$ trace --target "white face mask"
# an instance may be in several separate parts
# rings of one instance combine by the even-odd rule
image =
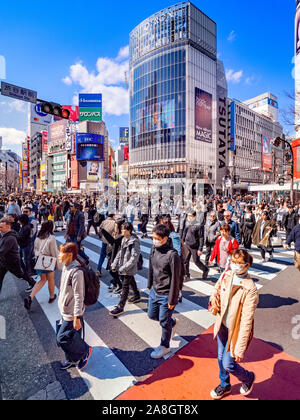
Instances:
[[[231,269],[234,274],[239,275],[243,273],[245,269],[245,268],[237,264],[235,264],[231,263]]]
[[[153,239],[153,243],[156,248],[158,248],[162,246],[161,242],[158,240]]]

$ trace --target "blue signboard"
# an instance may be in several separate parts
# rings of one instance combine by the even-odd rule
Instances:
[[[120,144],[128,144],[129,142],[129,128],[127,127],[120,127]]]
[[[102,94],[79,94],[79,108],[101,108],[102,110]]]
[[[104,161],[104,136],[95,134],[85,133],[76,133],[76,153],[78,161]]]

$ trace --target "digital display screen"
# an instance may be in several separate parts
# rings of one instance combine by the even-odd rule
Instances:
[[[104,159],[103,146],[102,144],[84,144],[78,143],[77,146],[77,160],[80,161],[103,161]]]

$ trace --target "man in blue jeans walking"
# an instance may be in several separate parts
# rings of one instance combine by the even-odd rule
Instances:
[[[181,261],[177,251],[173,249],[172,242],[169,238],[170,234],[169,228],[164,225],[157,225],[153,231],[153,241],[154,245],[151,251],[149,265],[148,289],[150,290],[148,313],[149,318],[155,321],[159,321],[162,328],[162,333],[161,344],[151,353],[151,358],[156,359],[160,359],[170,353],[170,342],[175,333],[175,329],[178,325],[178,320],[173,319],[172,316],[179,297],[181,272]]]
[[[67,231],[65,239],[73,243],[77,244],[78,248],[78,253],[84,260],[87,265],[89,264],[89,257],[86,255],[81,247],[81,242],[86,238],[85,221],[84,214],[80,210],[80,203],[75,203],[70,205],[70,218],[67,227]]]

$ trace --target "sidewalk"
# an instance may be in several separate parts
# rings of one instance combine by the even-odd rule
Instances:
[[[120,396],[117,400],[175,400],[179,401],[192,400],[211,400],[210,391],[219,385],[217,354],[217,343],[213,339],[213,328],[211,328],[186,347],[181,350],[178,354],[167,361],[156,370],[143,382],[136,385]],[[242,366],[256,374],[256,384],[251,395],[246,398],[239,394],[240,384],[232,377],[232,394],[225,399],[230,400],[300,400],[300,361],[286,354],[280,350],[258,339],[254,339]]]

